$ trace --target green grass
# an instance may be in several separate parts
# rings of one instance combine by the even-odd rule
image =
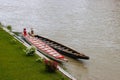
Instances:
[[[0,28],[0,80],[62,80],[61,77],[64,77],[59,71],[55,72],[57,73],[50,73],[45,71],[45,67],[43,63],[39,63],[35,61],[38,57],[37,55],[31,56],[26,56],[24,51],[22,50],[26,48],[26,47],[22,45],[22,44],[17,41],[14,42],[13,39],[13,37],[6,32]],[[65,78],[64,80],[68,80],[69,79],[65,77]]]

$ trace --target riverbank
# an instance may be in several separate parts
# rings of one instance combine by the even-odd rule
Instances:
[[[50,73],[45,71],[45,67],[44,64],[40,63],[37,63],[35,60],[40,57],[37,55],[32,56],[30,57],[26,56],[24,51],[22,50],[26,48],[26,47],[15,39],[1,28],[2,26],[1,24],[0,27],[0,54],[1,52],[0,57],[1,57],[0,60],[0,80],[17,80],[15,79],[20,80],[41,80],[39,79],[46,80],[62,80],[60,79],[64,78],[64,80],[68,80],[69,79],[64,76],[58,71],[55,73]]]

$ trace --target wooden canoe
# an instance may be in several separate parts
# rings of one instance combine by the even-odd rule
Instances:
[[[62,54],[73,58],[76,59],[84,59],[88,60],[89,58],[89,57],[72,49],[64,45],[59,43],[47,38],[37,35],[34,36],[37,37],[37,38],[45,43],[56,50],[57,51]]]
[[[39,39],[28,34],[26,35],[22,35],[23,39],[28,43],[34,46],[42,53],[48,57],[58,62],[63,63],[61,62],[66,62],[67,60],[65,57],[55,50],[48,45],[46,43]]]

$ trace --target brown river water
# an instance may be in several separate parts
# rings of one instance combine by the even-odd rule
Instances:
[[[120,0],[0,0],[0,20],[4,25],[8,25],[8,24],[12,25],[13,30],[17,31],[21,31],[25,27],[28,29],[33,28],[36,34],[38,34],[46,37],[56,41],[72,48],[89,56],[91,60],[79,60],[79,61],[69,58],[69,62],[63,65],[66,70],[76,78],[79,80],[120,80]]]

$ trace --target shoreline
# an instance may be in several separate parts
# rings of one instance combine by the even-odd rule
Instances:
[[[18,35],[14,34],[15,30],[14,32],[8,30],[6,26],[2,25],[3,30],[10,34],[12,36],[25,46],[28,47],[30,47],[30,45],[28,44],[17,36]],[[60,72],[71,80],[78,80],[72,76],[72,75],[65,71],[62,67],[58,66],[58,69]],[[36,51],[36,54],[40,57],[47,59],[50,59],[48,58],[38,51]],[[19,31],[18,33],[20,33]]]

